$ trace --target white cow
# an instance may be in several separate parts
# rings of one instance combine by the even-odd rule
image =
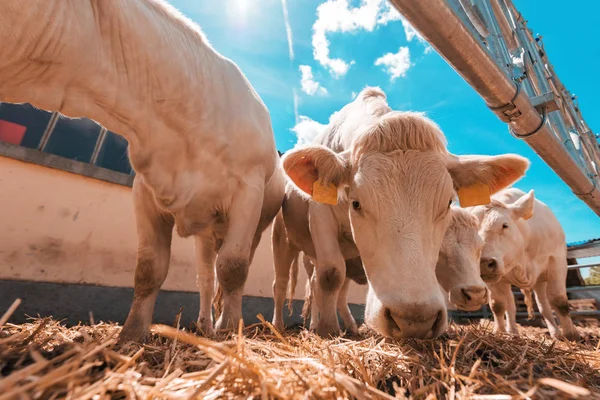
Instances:
[[[560,223],[547,205],[534,198],[533,190],[526,194],[519,189],[509,188],[495,194],[490,205],[473,207],[469,210],[481,221],[480,235],[485,242],[481,258],[481,276],[487,283],[490,290],[490,302],[494,317],[496,331],[506,332],[504,314],[508,316],[508,331],[517,334],[516,309],[514,298],[511,289],[511,284],[521,288],[527,296],[533,289],[539,309],[545,320],[552,337],[557,337],[559,332],[551,309],[556,311],[560,320],[564,336],[569,339],[577,339],[579,335],[569,315],[569,307],[566,291],[567,261],[565,235]]]
[[[479,257],[484,244],[478,234],[479,224],[477,218],[467,211],[458,207],[450,207],[451,220],[442,242],[436,267],[437,279],[448,300],[446,304],[467,311],[475,311],[487,302],[487,288],[480,276]],[[291,241],[287,236],[287,231],[282,212],[274,220],[272,242],[275,264],[275,277],[273,286],[275,303],[273,323],[278,329],[283,329],[283,305],[289,281],[294,283],[297,279],[298,269],[296,265],[300,250],[299,245]],[[346,302],[351,280],[360,285],[368,284],[360,256],[346,261],[346,278],[338,295],[337,308],[346,329],[351,334],[357,333],[357,325]],[[306,255],[303,259],[309,282],[306,288],[305,303],[302,316],[306,318],[310,308],[311,321],[310,328],[315,329],[317,321],[318,308],[312,294],[315,281],[314,265]],[[288,301],[291,305],[295,287],[293,283]],[[298,232],[298,227],[288,229]],[[293,259],[291,266],[286,262]]]
[[[121,340],[140,340],[147,336],[156,298],[168,272],[172,231],[175,224],[180,237],[194,236],[198,266],[198,281],[201,298],[199,324],[204,331],[212,331],[211,303],[215,268],[220,285],[224,288],[224,311],[216,326],[223,329],[241,318],[242,294],[252,256],[263,231],[278,212],[284,195],[284,177],[280,168],[268,110],[238,67],[213,49],[198,27],[163,0],[82,1],[78,0],[31,0],[26,5],[20,0],[3,0],[0,4],[0,101],[19,103],[26,102],[47,110],[56,110],[70,117],[88,117],[127,138],[131,163],[137,173],[133,190],[139,241],[133,304],[121,334]]]
[[[378,88],[365,88],[354,100],[339,111],[313,145],[297,148],[282,156],[284,169],[300,195],[316,200],[307,202],[299,196],[289,200],[295,202],[291,208],[306,207],[306,213],[288,213],[286,206],[282,207],[284,220],[295,214],[308,216],[304,221],[285,221],[287,227],[300,227],[304,232],[287,231],[289,235],[300,241],[303,252],[316,261],[315,297],[320,313],[316,328],[319,335],[339,334],[336,312],[337,297],[345,278],[345,260],[361,256],[369,284],[366,308],[366,323],[386,336],[434,338],[446,329],[447,315],[444,299],[437,285],[435,269],[442,240],[450,219],[450,207],[456,188],[485,183],[493,194],[520,178],[530,163],[518,155],[484,156],[455,156],[448,153],[444,135],[432,121],[417,113],[392,111],[387,103],[385,94]],[[337,205],[326,204],[328,197],[338,197]]]

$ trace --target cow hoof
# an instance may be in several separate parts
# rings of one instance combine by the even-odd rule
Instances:
[[[318,324],[316,330],[317,335],[322,336],[320,337],[326,338],[340,336],[340,329],[338,324],[333,324],[329,325],[323,324]]]
[[[279,331],[281,332],[285,330],[285,326],[282,320],[273,319],[272,325]]]
[[[129,327],[125,326],[121,331],[118,340],[118,344],[122,345],[126,343],[131,342],[142,344],[147,343],[150,338],[150,334],[149,330],[145,329],[141,329],[137,327]]]
[[[196,325],[196,329],[202,336],[211,337],[214,335],[214,329],[213,331],[212,321],[210,321],[202,318],[197,321]]]
[[[237,329],[237,323],[233,322],[235,321],[239,321],[239,319],[229,318],[224,318],[222,314],[221,316],[217,321],[215,325],[215,329],[216,331],[227,332]]]
[[[581,340],[581,336],[577,331],[573,331],[573,332],[564,333],[564,338],[570,341],[576,341]]]
[[[354,324],[352,325],[346,329],[346,332],[347,336],[358,336],[358,328],[356,324]]]

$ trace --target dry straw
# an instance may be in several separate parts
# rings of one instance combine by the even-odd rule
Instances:
[[[452,325],[442,338],[432,341],[408,340],[395,342],[365,331],[357,338],[323,339],[307,331],[278,333],[267,321],[242,329],[241,324],[235,334],[211,340],[175,327],[154,325],[151,343],[142,346],[134,344],[116,346],[119,325],[102,323],[68,328],[51,319],[34,319],[29,323],[21,325],[6,323],[18,304],[0,319],[0,399],[200,399],[243,398],[266,399],[272,398],[293,399],[378,399],[401,398],[427,399],[460,398],[488,399],[539,398],[600,398],[600,332],[587,328],[582,329],[585,339],[578,343],[551,340],[544,329],[522,327],[522,336],[517,337],[492,333],[488,321],[466,326]]]

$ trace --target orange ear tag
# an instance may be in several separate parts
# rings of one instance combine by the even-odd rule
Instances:
[[[489,186],[481,183],[478,183],[471,186],[463,187],[459,188],[458,191],[459,202],[461,207],[469,207],[488,204],[491,202]]]
[[[312,200],[317,202],[332,205],[337,205],[337,200],[338,194],[336,186],[332,184],[330,184],[327,186],[322,185],[318,179],[313,183],[313,187]]]

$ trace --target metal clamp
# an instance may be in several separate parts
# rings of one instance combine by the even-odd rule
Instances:
[[[515,81],[516,90],[515,94],[509,103],[499,107],[492,107],[488,105],[488,108],[494,112],[503,122],[508,123],[512,122],[515,119],[522,115],[521,111],[519,109],[515,104],[515,102],[520,93],[521,89],[521,85]]]
[[[536,129],[529,133],[523,134],[519,134],[513,131],[510,126],[508,128],[510,135],[518,139],[526,139],[531,137],[535,135],[540,132],[541,129],[543,128],[547,121],[547,113],[545,108],[543,109],[542,110],[542,120],[540,126],[536,128]]]
[[[592,195],[593,192],[597,189],[596,182],[595,180],[591,180],[592,185],[592,189],[587,193],[583,194],[576,193],[574,190],[573,193],[574,194],[580,198],[586,197]]]

